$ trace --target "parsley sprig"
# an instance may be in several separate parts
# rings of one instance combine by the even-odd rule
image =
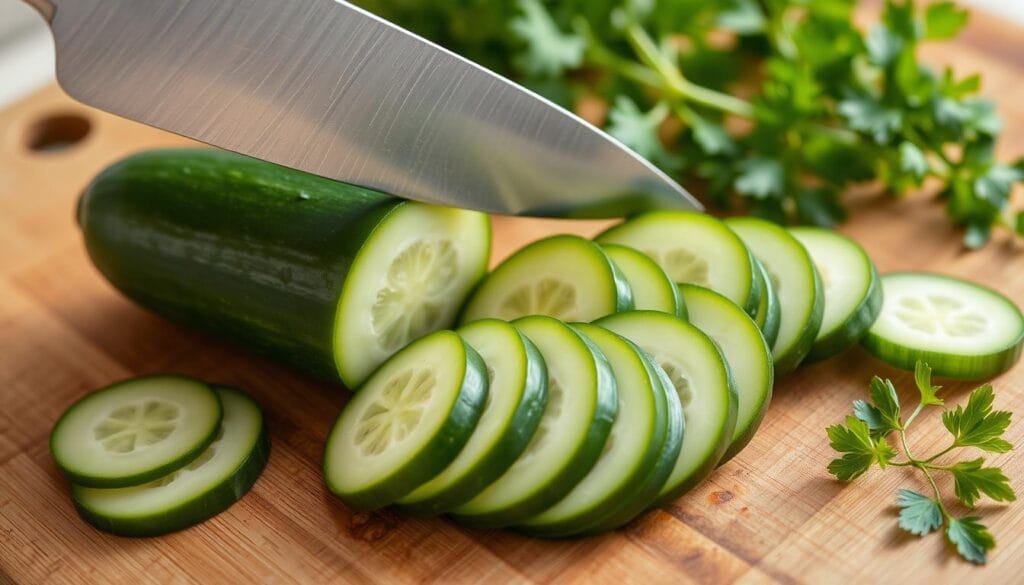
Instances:
[[[933,184],[952,221],[964,228],[964,243],[971,248],[983,246],[995,228],[1024,235],[1024,210],[1012,211],[1009,202],[1013,186],[1024,181],[1024,156],[1014,162],[997,161],[993,150],[1003,126],[992,102],[978,97],[981,78],[928,67],[917,59],[920,45],[955,38],[970,16],[951,1],[887,0],[878,21],[862,30],[853,23],[854,0],[356,0],[369,9],[523,83],[568,108],[599,100],[607,110],[588,117],[651,161],[688,182],[715,207],[740,209],[778,221],[833,225],[846,217],[842,199],[852,186],[869,183],[897,196]]]
[[[982,493],[997,502],[1016,501],[1016,495],[1003,471],[997,467],[986,467],[983,457],[942,464],[938,459],[958,449],[971,447],[992,453],[1004,453],[1012,450],[1012,445],[1002,437],[1011,422],[1011,412],[993,410],[994,393],[990,384],[983,385],[971,393],[966,404],[942,412],[942,422],[952,437],[949,446],[928,457],[917,457],[911,452],[907,440],[908,428],[928,406],[944,407],[944,401],[937,396],[940,387],[931,384],[931,367],[918,361],[914,377],[921,397],[915,409],[905,418],[895,389],[890,381],[875,377],[870,383],[868,400],[854,401],[854,415],[846,417],[845,423],[828,427],[827,432],[832,448],[843,454],[828,465],[828,471],[840,480],[850,481],[867,472],[873,465],[914,468],[921,472],[931,488],[931,496],[909,489],[899,489],[896,501],[899,510],[898,526],[919,537],[944,527],[947,539],[966,560],[984,565],[989,550],[995,547],[995,539],[977,516],[955,517],[944,502],[935,477],[938,473],[949,473],[953,476],[955,498],[968,508],[974,508]],[[903,454],[889,442],[894,434]]]

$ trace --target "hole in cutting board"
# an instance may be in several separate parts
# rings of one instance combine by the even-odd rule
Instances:
[[[48,116],[39,120],[30,126],[25,137],[27,147],[35,153],[49,153],[60,152],[72,148],[88,136],[91,130],[91,124],[88,119],[78,114],[63,113]]]

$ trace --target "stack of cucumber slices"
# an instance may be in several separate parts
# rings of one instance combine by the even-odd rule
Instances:
[[[864,249],[845,236],[818,228],[785,228],[754,218],[717,219],[695,212],[653,212],[630,219],[590,240],[561,234],[534,242],[508,258],[483,279],[463,307],[459,330],[433,332],[396,353],[369,377],[342,412],[326,444],[324,470],[328,487],[355,509],[371,509],[393,504],[415,515],[449,514],[469,526],[508,527],[547,538],[586,535],[619,527],[652,506],[667,503],[694,487],[749,442],[768,408],[775,378],[806,362],[833,357],[864,339],[868,350],[902,368],[926,358],[937,373],[954,377],[990,376],[1004,370],[1019,357],[1024,331],[1020,310],[996,292],[950,278],[926,274],[879,275]]]
[[[719,219],[699,213],[660,211],[635,216],[591,239],[561,234],[531,243],[486,273],[492,235],[486,214],[417,203],[211,149],[184,149],[135,154],[108,168],[87,187],[77,211],[89,256],[110,282],[134,300],[165,316],[357,390],[328,437],[324,463],[326,484],[353,508],[371,509],[394,504],[416,515],[450,514],[469,525],[514,527],[533,534],[558,537],[609,530],[695,486],[751,440],[770,403],[774,381],[805,363],[838,355],[858,343],[888,363],[908,369],[923,359],[937,376],[972,379],[994,376],[1018,361],[1024,341],[1024,316],[1015,304],[993,290],[945,276],[920,273],[879,274],[863,248],[842,235],[816,228],[785,228],[753,217]],[[187,526],[223,509],[247,491],[266,462],[267,440],[259,410],[243,393],[164,375],[114,385],[81,400],[53,429],[52,449],[83,515],[99,527],[121,534],[156,534]]]
[[[227,509],[249,490],[264,469],[269,453],[269,440],[260,408],[248,395],[236,389],[209,385],[185,376],[157,375],[122,381],[85,396],[69,408],[53,427],[50,443],[55,462],[71,484],[71,494],[78,511],[88,522],[107,532],[128,536],[149,536],[169,533],[199,523]]]

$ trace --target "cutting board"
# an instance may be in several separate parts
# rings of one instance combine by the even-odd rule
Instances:
[[[937,535],[918,539],[896,529],[894,499],[898,487],[926,490],[919,477],[899,470],[875,471],[848,486],[833,480],[824,470],[832,455],[823,430],[850,411],[850,401],[862,397],[873,373],[892,378],[905,401],[912,399],[912,375],[886,367],[859,349],[778,380],[768,417],[750,445],[703,484],[667,508],[650,512],[620,531],[584,540],[543,541],[504,531],[467,530],[446,519],[413,519],[390,510],[355,514],[327,492],[320,478],[322,443],[348,392],[313,380],[160,319],[124,300],[90,265],[73,219],[76,197],[87,181],[108,163],[142,148],[187,144],[186,140],[80,106],[53,86],[0,113],[0,582],[206,583],[303,582],[402,583],[425,582],[459,583],[546,582],[568,583],[797,582],[1019,582],[1024,571],[1024,504],[980,506],[999,542],[987,568],[976,568],[956,558]],[[160,538],[124,539],[97,532],[78,518],[47,450],[48,431],[60,413],[84,393],[115,380],[149,372],[181,372],[250,390],[266,410],[273,444],[269,466],[252,491],[228,511],[199,526]],[[852,220],[840,229],[866,246],[882,271],[926,268],[986,283],[1024,304],[1024,245],[1001,235],[980,252],[964,252],[939,203],[925,193],[898,200],[866,192],[852,197]],[[1008,129],[1000,146],[1004,156],[1024,154],[1024,31],[978,14],[960,42],[927,50],[932,63],[953,62],[959,71],[984,71],[984,93],[997,99]],[[495,218],[495,262],[525,242],[556,231],[593,235],[606,224]],[[1024,414],[1024,364],[995,380],[998,406]],[[935,414],[919,419],[912,443],[918,453],[945,445],[944,429]],[[991,457],[1024,493],[1024,458],[1011,454]],[[949,403],[965,400],[972,384],[949,383],[943,393]],[[1011,442],[1024,444],[1024,422],[1017,420],[1008,433]],[[949,477],[940,478],[941,488],[951,494]]]

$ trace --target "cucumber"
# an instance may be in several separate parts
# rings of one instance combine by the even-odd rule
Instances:
[[[531,315],[544,315],[564,321],[590,321],[611,313],[630,309],[633,305],[632,294],[625,277],[600,247],[586,239],[573,235],[556,235],[536,241],[519,250],[500,264],[483,281],[467,302],[460,322],[465,323],[484,318],[495,318],[510,320]]]
[[[327,439],[324,454],[324,478],[329,489],[351,507],[358,510],[371,510],[393,503],[444,470],[466,445],[480,418],[489,391],[486,366],[480,356],[453,331],[438,331],[415,341],[386,361],[358,390],[340,414]]]
[[[713,471],[731,442],[736,424],[738,398],[732,375],[718,347],[708,336],[693,325],[671,315],[650,311],[631,311],[603,318],[596,323],[633,341],[653,356],[668,375],[682,405],[686,428],[684,441],[675,465],[669,478],[658,494],[658,503],[666,503],[698,484]]]
[[[1024,314],[1011,300],[995,290],[949,276],[923,272],[899,272],[885,275],[881,278],[884,300],[881,313],[863,340],[864,347],[871,353],[895,367],[913,370],[918,359],[928,363],[934,375],[956,379],[973,380],[991,377],[1007,370],[1019,360],[1024,344]]]
[[[779,330],[772,347],[772,354],[776,376],[782,376],[793,371],[809,353],[820,329],[824,310],[824,296],[820,279],[809,254],[800,242],[785,229],[769,221],[751,217],[728,218],[725,223],[754,251],[768,273],[780,306],[780,317]]]
[[[243,392],[220,386],[213,386],[223,405],[223,418],[215,439],[198,458],[169,474],[145,484],[131,487],[108,489],[71,485],[71,492],[76,507],[82,517],[101,530],[123,536],[155,536],[183,529],[203,521],[227,509],[246,494],[263,471],[269,456],[270,444],[263,416],[257,404]]]
[[[118,382],[87,395],[69,407],[56,423],[50,437],[51,454],[63,474],[73,483],[85,486],[111,488],[138,485],[161,477],[199,457],[214,439],[222,419],[223,409],[217,393],[200,381],[183,376],[153,375]]]
[[[467,502],[504,473],[527,447],[541,419],[547,399],[547,369],[539,350],[513,326],[503,321],[488,319],[477,321],[459,329],[457,333],[480,354],[486,365],[489,383],[488,397],[478,425],[466,445],[454,460],[439,474],[398,501],[406,511],[421,515],[438,514]]]
[[[879,277],[875,265],[862,247],[848,237],[826,229],[809,227],[799,227],[788,230],[804,245],[810,255],[821,278],[825,303],[822,324],[812,347],[805,360],[818,361],[837,355],[856,344],[864,335],[877,318],[882,306],[883,294]]]
[[[562,537],[589,531],[595,526],[609,522],[618,523],[620,513],[664,461],[670,422],[667,401],[652,358],[633,343],[603,328],[594,325],[574,324],[574,328],[593,342],[608,359],[616,380],[617,390],[617,415],[601,455],[589,473],[563,498],[551,507],[521,523],[517,528],[529,534],[548,537]],[[678,455],[661,467],[660,480],[663,486]],[[654,496],[660,489],[660,485],[654,488]]]
[[[490,527],[517,524],[557,503],[590,471],[602,451],[616,415],[617,403],[617,384],[607,359],[594,344],[567,325],[550,317],[534,316],[517,320],[514,325],[540,349],[548,368],[548,400],[541,422],[528,447],[504,474],[473,499],[452,511],[457,519],[469,525]]]
[[[755,321],[761,331],[764,338],[769,347],[773,345],[778,335],[781,311],[774,285],[763,264],[755,258],[758,268],[757,273],[762,286],[762,293],[758,309],[755,315]]]
[[[634,305],[637,310],[654,310],[674,314],[686,319],[686,309],[681,299],[676,285],[659,265],[645,254],[629,247],[612,244],[606,244],[601,247],[625,276],[633,294]]]
[[[718,219],[698,212],[658,211],[642,214],[610,228],[595,238],[598,243],[626,245],[643,252],[656,261],[677,284],[690,283],[708,287],[724,295],[752,315],[756,313],[761,293],[755,273],[756,266],[753,257],[743,242]]]
[[[656,466],[647,477],[638,483],[634,491],[626,500],[621,508],[605,520],[589,528],[584,534],[592,535],[618,528],[626,524],[650,508],[664,488],[676,466],[682,447],[685,436],[685,419],[682,405],[676,389],[668,375],[649,353],[643,352],[651,360],[668,408],[669,420],[668,434],[660,457]]]
[[[130,298],[167,317],[235,343],[247,346],[315,375],[355,388],[392,353],[425,333],[450,326],[465,297],[485,271],[489,255],[490,229],[486,214],[403,201],[381,193],[321,178],[231,153],[209,149],[153,151],[131,156],[106,169],[87,187],[80,201],[78,217],[90,257],[106,278]]]
[[[738,406],[735,429],[729,446],[722,458],[722,463],[736,455],[751,439],[768,409],[772,393],[773,379],[773,368],[770,350],[764,338],[753,320],[733,303],[723,296],[708,289],[692,285],[682,285],[679,290],[690,312],[689,322],[703,331],[718,345],[734,378],[738,397]]]

